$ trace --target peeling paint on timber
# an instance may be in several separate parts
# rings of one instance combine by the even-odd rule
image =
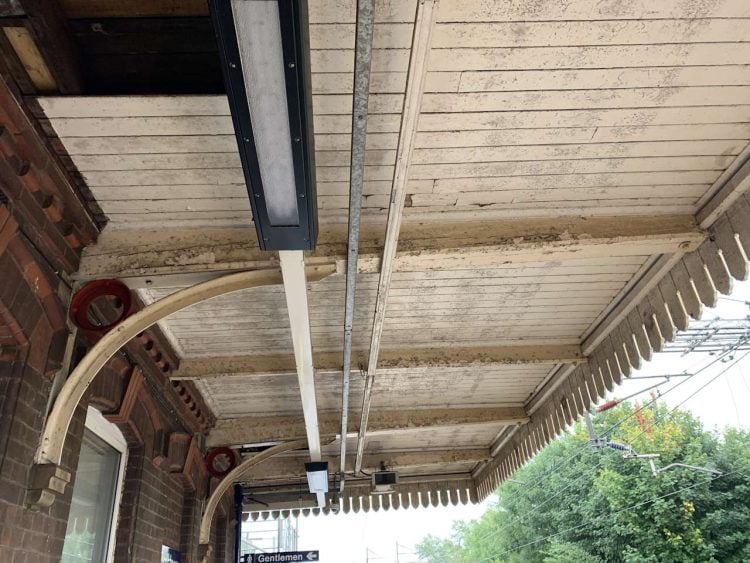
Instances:
[[[402,229],[395,264],[395,271],[408,271],[426,268],[483,267],[512,262],[524,263],[548,259],[554,255],[556,259],[650,254],[693,250],[706,236],[690,215],[661,215],[645,217],[576,217],[504,220],[491,223],[474,221],[450,222],[407,222]],[[86,249],[77,279],[84,280],[106,277],[123,278],[236,270],[275,266],[278,258],[258,250],[252,229],[200,229],[132,232],[124,231],[104,231],[97,245]],[[346,254],[346,228],[342,226],[321,231],[317,249],[306,258],[309,264],[333,259],[342,264]],[[381,228],[363,228],[360,245],[360,272],[378,272],[380,268],[383,237]]]
[[[561,345],[547,344],[543,346],[532,345],[468,347],[382,349],[379,356],[379,369],[400,369],[485,366],[496,364],[566,363],[578,363],[584,359],[578,345]],[[172,379],[197,379],[229,376],[287,374],[295,370],[294,356],[290,353],[283,355],[263,355],[192,358],[183,358],[179,369],[173,373]],[[327,372],[340,372],[342,359],[340,352],[319,352],[314,354],[315,370]],[[353,351],[352,364],[357,365],[366,364],[367,351]]]

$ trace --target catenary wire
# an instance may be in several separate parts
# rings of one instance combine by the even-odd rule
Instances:
[[[586,444],[576,450],[568,457],[554,464],[539,477],[531,486],[535,486],[541,483],[546,477],[573,460],[583,451],[589,446]],[[677,388],[703,371],[718,362],[734,350],[735,346],[723,352],[714,358],[711,362],[695,371],[689,376],[680,381],[662,395],[663,396],[669,392]],[[644,409],[650,407],[654,400],[650,400],[632,413],[621,420],[615,423],[602,434],[606,435]],[[688,372],[687,368],[683,373]]]
[[[480,542],[499,533],[525,518],[532,513],[556,498],[589,474],[583,473],[564,487],[548,497],[540,504],[535,505],[531,510],[513,519],[498,530],[494,530],[483,536],[478,541]],[[718,356],[711,362],[697,371],[692,376],[681,381],[656,398],[645,404],[607,429],[603,434],[604,437],[639,412],[678,387],[683,383],[723,359],[723,357],[732,353],[732,348],[723,354]],[[672,415],[677,409],[725,373],[750,353],[750,350],[727,365],[712,378],[672,408],[668,414]],[[566,464],[581,452],[589,447],[588,442],[581,448],[577,448],[572,456],[566,459]],[[588,471],[592,473],[601,466],[604,460],[602,459]],[[549,472],[545,472],[542,477],[530,486],[537,486]],[[643,434],[646,430],[641,430],[634,438]]]

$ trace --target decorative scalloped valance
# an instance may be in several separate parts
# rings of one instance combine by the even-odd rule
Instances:
[[[396,492],[384,494],[371,494],[370,484],[351,487],[346,489],[340,498],[339,511],[347,514],[351,512],[357,513],[384,510],[392,510],[434,506],[432,507],[474,503],[478,502],[477,494],[473,479],[468,478],[458,480],[422,482],[396,485]],[[331,514],[332,508],[300,508],[296,509],[269,511],[255,511],[250,513],[251,520],[284,518],[289,516]]]
[[[662,351],[665,342],[673,341],[678,330],[687,330],[690,318],[699,319],[704,305],[711,307],[716,305],[719,293],[727,296],[732,290],[732,279],[743,280],[748,279],[748,252],[750,248],[750,200],[743,194],[734,203],[731,208],[708,229],[709,236],[696,251],[686,254],[641,301],[632,306],[629,312],[592,351],[587,361],[575,368],[534,413],[529,424],[519,427],[508,440],[495,458],[483,468],[476,478],[479,500],[483,499],[553,439],[624,379],[628,377],[656,352]]]

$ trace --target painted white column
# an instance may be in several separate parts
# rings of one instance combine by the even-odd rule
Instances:
[[[279,251],[280,262],[290,323],[299,385],[311,461],[321,461],[321,444],[319,430],[315,388],[314,371],[307,290],[303,251]],[[317,493],[319,507],[325,506],[325,493]]]

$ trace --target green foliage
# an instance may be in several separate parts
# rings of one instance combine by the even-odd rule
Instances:
[[[654,477],[646,459],[624,459],[622,452],[607,448],[595,453],[586,445],[589,437],[581,424],[549,445],[496,491],[498,502],[477,521],[454,523],[452,539],[425,538],[416,548],[423,560],[436,562],[575,563],[613,562],[632,563],[735,562],[750,560],[750,432],[729,428],[721,437],[704,431],[699,421],[687,411],[670,412],[664,404],[637,410],[637,406],[626,403],[593,418],[596,434],[633,447],[638,453],[658,453],[657,468],[675,462],[718,469],[725,475],[713,481],[710,474],[676,467]]]
[[[573,562],[580,563],[600,563],[601,560],[590,554],[574,543],[552,540],[545,552],[543,563],[569,563]]]

